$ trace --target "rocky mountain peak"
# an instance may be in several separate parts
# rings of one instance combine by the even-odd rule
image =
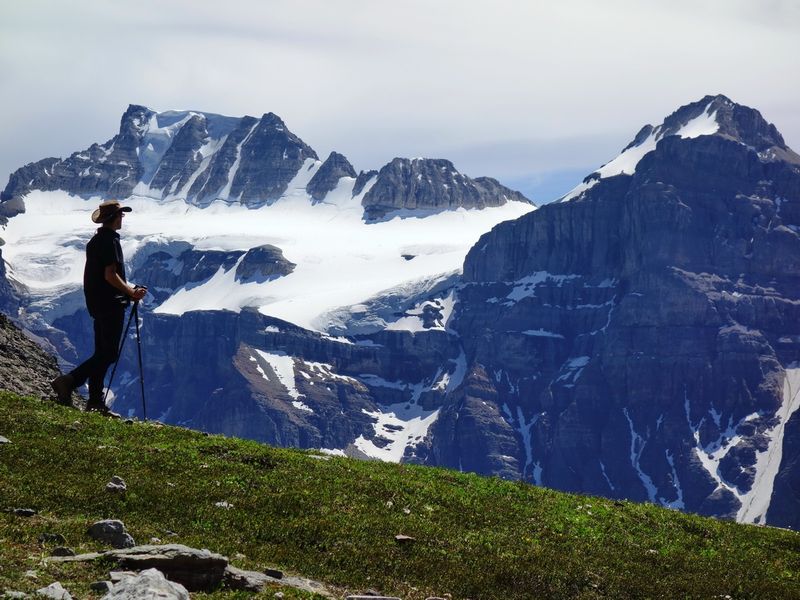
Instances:
[[[755,149],[760,153],[772,148],[790,152],[783,138],[774,125],[765,120],[758,110],[736,103],[727,97],[720,95],[708,95],[698,101],[685,105],[666,118],[662,126],[662,136],[671,135],[679,132],[689,123],[706,115],[717,123],[718,127],[714,134],[723,136]]]
[[[120,134],[127,132],[139,131],[143,130],[151,118],[158,113],[142,105],[130,104],[121,117],[120,126]]]
[[[765,120],[757,110],[736,103],[723,95],[707,95],[701,99],[683,106],[665,118],[662,124],[655,126],[649,124],[644,126],[618,156],[587,176],[582,182],[562,198],[562,202],[581,197],[601,179],[623,174],[632,175],[643,158],[662,144],[666,144],[674,150],[674,146],[685,142],[693,146],[699,138],[711,137],[735,143],[755,153],[757,160],[764,162],[782,162],[800,166],[800,156],[787,146],[775,126]]]
[[[356,171],[346,157],[341,154],[332,151],[306,186],[307,191],[315,202],[319,202],[323,200],[327,194],[334,189],[342,177],[356,178]]]
[[[487,178],[472,179],[458,172],[451,161],[443,159],[413,158],[395,158],[380,170],[376,181],[362,200],[366,220],[380,220],[397,211],[420,211],[431,212],[459,208],[480,208],[502,205],[511,200],[529,202],[523,195],[501,185],[495,180]]]
[[[262,115],[261,120],[262,125],[266,128],[273,128],[277,130],[282,130],[287,128],[285,123],[279,116],[272,112],[269,112]]]

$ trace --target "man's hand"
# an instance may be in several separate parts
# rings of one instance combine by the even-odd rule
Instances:
[[[142,299],[147,293],[147,288],[142,286],[134,286],[132,295],[131,296],[134,301],[138,301]]]

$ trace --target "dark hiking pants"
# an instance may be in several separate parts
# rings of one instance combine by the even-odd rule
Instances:
[[[102,402],[103,396],[104,379],[109,366],[118,360],[119,345],[122,334],[125,312],[125,307],[121,306],[106,313],[94,315],[94,354],[70,373],[74,380],[74,387],[81,387],[88,379],[89,389],[89,402],[93,403]]]

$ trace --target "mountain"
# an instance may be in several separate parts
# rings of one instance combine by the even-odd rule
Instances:
[[[117,194],[134,208],[122,232],[130,280],[149,285],[150,293],[141,310],[149,413],[169,422],[287,445],[325,448],[339,453],[399,460],[421,443],[444,395],[461,380],[464,360],[444,326],[454,303],[452,289],[467,251],[479,236],[501,221],[517,217],[535,208],[526,198],[491,179],[466,177],[447,160],[397,158],[380,170],[357,173],[344,156],[332,152],[324,162],[276,116],[233,118],[193,111],[158,113],[133,105],[123,115],[119,135],[63,160],[46,158],[12,174],[0,207],[9,218],[4,233],[9,267],[7,278],[20,297],[10,312],[23,325],[55,349],[66,368],[91,353],[91,327],[80,290],[84,247],[94,229],[87,216],[98,200]],[[116,410],[132,414],[143,410],[141,399],[133,387],[139,368],[125,352],[114,386]],[[385,406],[400,403],[409,407],[386,423]]]
[[[797,528],[800,524],[800,412],[800,200],[800,159],[758,112],[716,95],[685,106],[656,127],[646,126],[618,157],[596,171],[562,201],[500,226],[481,238],[465,258],[463,282],[451,327],[459,333],[470,365],[462,398],[445,409],[433,429],[435,463],[518,476],[560,489],[649,501],[690,511]],[[439,436],[447,436],[449,444],[435,443]]]
[[[132,280],[152,285],[141,325],[149,416],[199,429],[357,457],[445,466],[572,491],[640,501],[741,521],[800,528],[800,395],[800,159],[758,112],[718,95],[681,107],[660,125],[644,127],[616,158],[594,172],[561,201],[536,209],[492,180],[460,176],[448,161],[396,159],[379,171],[358,173],[338,154],[321,162],[295,141],[285,169],[294,173],[277,199],[284,173],[256,174],[254,163],[240,176],[249,140],[238,141],[221,191],[208,196],[185,194],[218,159],[213,156],[186,178],[181,162],[161,158],[149,177],[138,176],[127,201],[134,209],[123,230]],[[90,234],[87,204],[74,181],[67,192],[33,188],[23,194],[9,182],[5,205],[25,209],[11,218],[4,233],[10,278],[21,292],[18,320],[51,342],[68,363],[91,350],[79,287],[83,247]],[[115,386],[115,408],[129,415],[142,414],[135,354],[126,349]],[[155,173],[164,168],[166,185],[154,189]]]
[[[289,130],[284,122],[272,112],[257,118],[249,116],[237,118],[196,111],[168,111],[159,113],[142,106],[130,105],[121,118],[119,133],[103,144],[95,144],[64,159],[47,158],[14,171],[0,197],[0,217],[10,217],[24,210],[24,197],[33,190],[46,191],[62,190],[81,197],[122,198],[137,196],[166,200],[179,199],[196,206],[205,207],[218,200],[254,208],[275,202],[287,192],[291,183],[304,171],[307,190],[314,202],[322,202],[343,178],[356,178],[355,170],[343,155],[334,152],[322,163],[314,150]],[[424,159],[395,159],[378,173],[370,172],[359,180],[361,190],[373,176],[377,176],[363,202],[368,218],[383,217],[392,211],[421,209],[434,210],[499,206],[510,200],[528,203],[527,199],[490,178],[471,179],[459,173],[449,161]]]

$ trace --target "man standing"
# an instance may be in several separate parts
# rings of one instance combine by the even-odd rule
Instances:
[[[103,401],[104,378],[108,367],[118,360],[118,350],[123,328],[125,310],[130,300],[139,301],[146,295],[146,289],[132,286],[126,282],[124,262],[118,231],[122,228],[123,215],[133,209],[120,205],[119,201],[112,200],[103,203],[91,214],[92,221],[102,225],[86,246],[86,261],[84,273],[84,292],[88,311],[94,322],[94,354],[71,372],[58,377],[50,383],[61,404],[71,405],[71,395],[73,390],[80,387],[88,380],[89,386],[89,398],[86,409],[108,414],[110,411]]]

